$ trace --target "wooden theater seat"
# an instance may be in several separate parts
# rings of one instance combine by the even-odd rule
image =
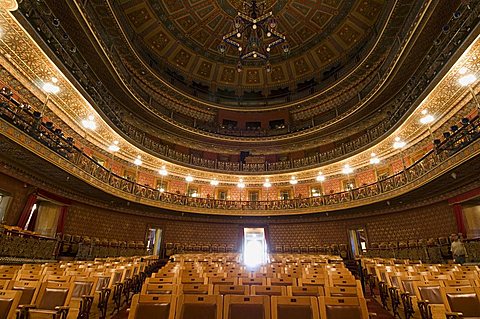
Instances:
[[[317,298],[313,297],[284,297],[272,296],[271,299],[272,319],[319,319],[319,312]]]
[[[177,307],[176,312],[175,319],[222,319],[223,301],[223,297],[219,295],[180,295],[177,302]]]
[[[201,295],[205,295],[213,293],[213,287],[212,285],[202,284],[180,284],[178,290],[180,295],[181,294],[188,294]]]
[[[258,295],[277,296],[287,296],[287,291],[286,286],[266,286],[254,285],[250,287],[251,291],[251,295]]]
[[[314,297],[324,296],[324,287],[322,286],[301,286],[303,287],[297,286],[288,286],[287,288],[287,292],[288,296],[316,296]]]
[[[128,319],[174,319],[176,302],[176,296],[172,295],[145,295],[135,294],[132,300],[131,308],[129,314]]]
[[[368,312],[365,299],[364,298],[346,297],[319,297],[320,313],[322,319],[368,319]]]
[[[249,296],[229,295],[224,296],[224,304],[223,319],[270,319],[270,296]]]
[[[19,304],[21,296],[21,292],[19,291],[7,290],[1,290],[0,293],[0,318],[3,319],[8,319],[15,318],[15,316],[16,310]]]
[[[447,312],[455,313],[460,318],[480,318],[480,288],[466,287],[441,287],[440,289],[445,307]]]
[[[156,295],[167,294],[171,294],[176,295],[177,293],[177,285],[169,284],[144,284],[142,287],[141,294],[144,295],[154,294]]]

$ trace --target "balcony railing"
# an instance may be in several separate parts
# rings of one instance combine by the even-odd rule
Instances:
[[[61,128],[57,128],[53,123],[43,121],[40,113],[34,110],[28,105],[13,99],[11,91],[7,88],[3,88],[0,92],[1,97],[0,110],[0,117],[24,132],[72,163],[79,169],[96,180],[104,183],[125,194],[133,195],[137,198],[176,206],[180,209],[187,206],[201,210],[210,209],[229,211],[285,211],[330,206],[345,203],[354,203],[362,199],[371,198],[399,189],[412,182],[420,179],[438,166],[475,141],[480,137],[480,120],[478,116],[472,120],[464,119],[454,132],[442,141],[436,140],[435,149],[430,151],[412,165],[393,175],[368,185],[364,185],[348,191],[326,194],[315,197],[284,200],[252,201],[220,200],[211,198],[196,198],[177,193],[162,192],[149,186],[141,185],[117,175],[97,162],[74,145],[73,138],[63,136]]]
[[[291,170],[312,168],[346,157],[350,154],[377,141],[399,124],[428,86],[442,70],[449,59],[469,36],[479,20],[480,3],[474,5],[470,3],[461,5],[458,12],[462,18],[449,21],[449,32],[443,32],[433,41],[433,45],[416,71],[396,96],[382,108],[395,110],[388,118],[366,129],[363,135],[341,144],[331,150],[300,159],[253,164],[212,160],[173,150],[157,136],[150,135],[140,128],[130,124],[121,113],[122,107],[117,104],[114,94],[98,79],[78,49],[69,53],[62,46],[75,47],[74,43],[64,37],[64,29],[51,25],[51,17],[46,22],[40,19],[28,20],[44,39],[53,52],[62,52],[66,54],[57,56],[84,87],[96,105],[128,138],[153,152],[158,156],[173,162],[213,171],[242,172],[247,175],[257,172],[283,172]],[[318,114],[311,118],[301,119],[282,130],[248,131],[226,130],[212,125],[212,121],[202,122],[189,114],[180,113],[167,106],[169,102],[151,89],[139,85],[123,62],[112,40],[105,36],[101,38],[109,42],[104,44],[110,53],[110,57],[127,85],[132,85],[137,98],[141,100],[145,108],[170,122],[175,122],[189,129],[215,136],[219,134],[235,136],[239,138],[256,137],[272,137],[284,134],[298,134],[313,127],[325,126],[338,117],[344,117],[360,103],[368,98],[382,82],[382,76],[387,75],[395,65],[405,43],[410,37],[409,31],[410,23],[406,23],[402,31],[394,37],[392,47],[378,68],[377,75],[350,101],[340,104],[328,114]],[[20,11],[31,16],[43,3],[32,1],[23,1],[20,5]],[[86,2],[86,9],[89,13],[92,18],[96,15],[95,6],[91,6],[91,2]],[[331,78],[341,78],[345,69],[336,72]],[[103,34],[107,32],[99,27],[98,32]],[[315,91],[321,91],[319,86]]]

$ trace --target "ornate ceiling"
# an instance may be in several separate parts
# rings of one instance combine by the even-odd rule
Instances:
[[[268,113],[263,106],[255,105],[247,109],[231,109],[225,116],[225,106],[183,92],[184,85],[200,79],[198,73],[203,63],[210,63],[211,76],[202,78],[219,89],[222,68],[235,66],[236,59],[221,61],[216,46],[236,6],[237,1],[133,1],[79,1],[65,2],[24,0],[15,14],[47,50],[60,68],[77,87],[108,124],[129,142],[156,157],[189,166],[221,170],[225,169],[202,164],[207,160],[211,162],[239,161],[233,157],[223,161],[224,156],[238,156],[240,151],[248,150],[257,155],[273,155],[267,161],[280,163],[285,156],[288,161],[307,159],[330,152],[337,155],[321,161],[323,165],[346,158],[379,142],[401,124],[433,87],[430,83],[437,81],[445,71],[445,65],[470,33],[463,23],[473,14],[467,5],[459,6],[460,1],[420,2],[412,0],[386,2],[376,1],[271,1],[272,9],[279,18],[281,27],[291,38],[292,53],[286,58],[274,52],[272,61],[286,70],[289,86],[294,86],[311,75],[303,77],[295,71],[295,61],[308,59],[313,67],[311,76],[323,75],[315,49],[328,41],[336,50],[335,62],[347,63],[322,82],[322,89],[305,95],[297,101],[269,108]],[[207,129],[215,128],[225,119],[257,120],[262,117],[264,122],[281,117],[290,129],[271,135],[239,135]],[[345,24],[358,32],[349,44],[342,39]],[[184,84],[165,76],[165,71],[172,71],[188,80]],[[237,92],[250,88],[242,82],[231,82]],[[182,50],[192,56],[185,63],[176,58]],[[443,34],[441,27],[448,23],[453,34]],[[248,69],[262,68],[251,65],[235,76],[246,76]],[[462,19],[452,19],[453,13],[461,8]],[[150,43],[161,40],[163,44],[155,49]],[[205,30],[210,31],[203,41],[200,34]],[[259,87],[268,91],[270,85],[266,82]],[[313,162],[308,168],[318,167],[320,162]],[[320,15],[326,20],[321,24],[316,17]],[[224,21],[215,25],[216,18]]]
[[[385,0],[364,0],[360,1],[346,0],[339,1],[325,0],[290,0],[268,1],[267,5],[279,20],[279,31],[286,35],[292,51],[286,58],[279,48],[274,49],[271,56],[272,72],[267,74],[263,66],[253,63],[240,73],[235,69],[238,59],[235,49],[230,48],[223,57],[218,50],[222,35],[232,31],[232,20],[241,6],[241,0],[220,1],[206,0],[171,1],[126,0],[121,2],[116,12],[125,17],[124,28],[130,27],[143,46],[139,51],[150,56],[165,67],[174,70],[186,79],[199,81],[211,89],[215,87],[228,87],[235,91],[240,87],[254,90],[290,86],[317,77],[322,69],[333,68],[335,63],[343,56],[354,56],[366,39],[373,36],[375,23],[380,14],[385,8]]]

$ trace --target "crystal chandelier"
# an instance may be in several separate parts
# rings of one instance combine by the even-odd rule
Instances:
[[[237,72],[242,72],[244,62],[248,60],[257,61],[264,61],[267,72],[271,72],[271,66],[269,62],[270,51],[277,46],[282,45],[282,53],[287,54],[290,49],[285,36],[276,30],[277,26],[277,21],[271,11],[265,13],[266,5],[265,1],[258,2],[254,0],[243,2],[243,12],[239,12],[233,21],[233,31],[230,32],[223,36],[222,42],[218,48],[223,55],[227,50],[227,44],[234,48],[238,53],[239,59],[237,65]]]

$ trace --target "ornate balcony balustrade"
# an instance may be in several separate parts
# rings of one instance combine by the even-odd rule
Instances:
[[[333,149],[300,159],[253,164],[236,162],[227,162],[207,159],[174,150],[156,136],[153,136],[131,123],[115,100],[114,95],[96,76],[73,42],[64,36],[65,32],[61,27],[52,26],[51,17],[44,21],[38,13],[44,4],[33,1],[23,1],[20,6],[20,11],[26,16],[38,17],[29,21],[53,52],[64,52],[58,57],[82,85],[95,103],[127,137],[167,160],[198,168],[203,168],[214,171],[241,172],[248,174],[259,172],[283,172],[291,170],[313,168],[345,157],[379,140],[398,125],[428,86],[433,81],[478,23],[480,4],[464,4],[458,8],[461,18],[452,18],[448,25],[448,32],[443,32],[433,41],[433,45],[425,56],[424,61],[397,95],[381,108],[395,110],[388,114],[388,119],[379,121],[366,129],[364,134],[339,145]],[[368,100],[385,79],[390,70],[396,66],[402,50],[410,37],[409,23],[405,23],[405,27],[394,37],[392,47],[381,62],[376,73],[361,91],[350,100],[340,103],[326,113],[317,114],[310,118],[301,119],[280,129],[254,131],[238,130],[229,130],[216,125],[212,120],[196,118],[194,114],[186,114],[180,113],[183,108],[176,109],[160,98],[157,92],[141,86],[131,73],[118,53],[113,42],[104,43],[106,49],[126,84],[130,85],[145,108],[169,122],[174,121],[188,129],[215,137],[229,135],[233,138],[274,138],[287,134],[294,136],[307,130],[331,124],[333,120],[346,115],[363,101]],[[331,83],[327,81],[307,90],[308,94],[319,92]],[[96,14],[95,8],[91,2],[86,2],[84,9],[94,18]],[[342,77],[348,68],[344,68],[333,73],[329,79],[335,80]],[[359,59],[366,53],[362,51],[353,60]],[[291,101],[296,96],[289,96],[286,101]],[[105,30],[98,29],[100,34],[104,34]],[[76,50],[64,50],[65,46]]]

